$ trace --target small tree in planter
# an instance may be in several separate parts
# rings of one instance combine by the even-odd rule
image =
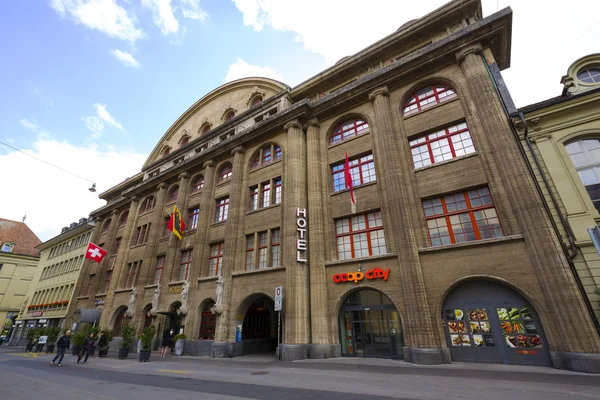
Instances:
[[[156,333],[156,329],[154,326],[150,326],[145,328],[142,334],[139,338],[141,342],[141,346],[139,354],[140,354],[140,362],[145,362],[149,361],[151,353],[154,337]]]
[[[35,333],[36,335],[35,329],[31,328],[26,331],[25,336],[25,337],[27,341],[26,350],[27,352],[31,352],[33,350],[35,338]]]
[[[56,326],[46,327],[46,333],[48,337],[47,342],[47,348],[46,352],[51,354],[54,350],[56,342],[59,336],[61,331],[60,327]]]
[[[122,340],[119,351],[119,359],[123,359],[127,358],[129,352],[133,341],[135,337],[135,329],[130,326],[123,327],[121,332]]]
[[[39,341],[40,337],[45,335],[46,329],[45,327],[41,327],[34,330],[34,342],[36,346],[36,352],[41,352],[44,345],[45,344],[40,344]]]
[[[83,330],[79,330],[71,336],[72,348],[72,354],[75,355],[79,354],[83,349],[83,347],[85,340],[88,335],[87,336],[87,331]]]
[[[180,356],[183,354],[185,341],[186,338],[185,334],[178,334],[174,336],[175,348],[175,354],[176,356]]]

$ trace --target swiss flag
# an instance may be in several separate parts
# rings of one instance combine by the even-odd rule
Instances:
[[[107,253],[107,251],[106,251],[100,247],[90,242],[87,249],[85,257],[94,261],[98,263],[100,263]]]

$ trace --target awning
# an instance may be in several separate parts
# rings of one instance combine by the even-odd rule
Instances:
[[[97,308],[91,309],[76,309],[72,316],[74,322],[79,323],[99,323],[102,314],[102,310]]]

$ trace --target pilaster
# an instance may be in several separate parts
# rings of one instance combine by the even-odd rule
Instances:
[[[101,263],[96,266],[95,275],[95,279],[93,291],[90,296],[91,300],[95,295],[99,293],[101,286],[100,282],[104,281],[110,259],[109,260],[110,255],[114,254],[115,247],[116,233],[118,229],[118,210],[113,210],[111,213],[111,225],[108,232],[106,241],[104,249],[107,251],[107,256],[103,259]]]
[[[166,194],[167,184],[163,182],[156,187],[158,191],[157,196],[156,212],[152,219],[150,232],[147,243],[147,247],[142,264],[142,271],[140,271],[138,282],[138,293],[143,293],[145,285],[149,285],[155,282],[149,280],[150,278],[155,273],[156,251],[161,235],[164,220],[164,216],[163,212],[165,205],[167,193]]]
[[[169,281],[178,281],[178,271],[177,269],[180,258],[179,252],[181,244],[181,240],[173,234],[170,234],[163,273],[168,277]],[[187,195],[189,187],[189,179],[190,175],[186,172],[179,175],[179,180],[178,184],[179,186],[177,198],[175,202],[182,216],[185,215],[185,206],[187,199]],[[167,210],[171,214],[173,205],[172,203],[167,206],[171,209]],[[161,209],[161,216],[164,209]]]

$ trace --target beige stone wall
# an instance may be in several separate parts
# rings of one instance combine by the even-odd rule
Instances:
[[[27,295],[28,291],[38,267],[39,258],[35,257],[23,256],[7,253],[0,253],[0,265],[2,266],[0,270],[0,321],[4,321],[8,312],[13,312],[19,315],[25,310],[24,303],[27,299]]]

